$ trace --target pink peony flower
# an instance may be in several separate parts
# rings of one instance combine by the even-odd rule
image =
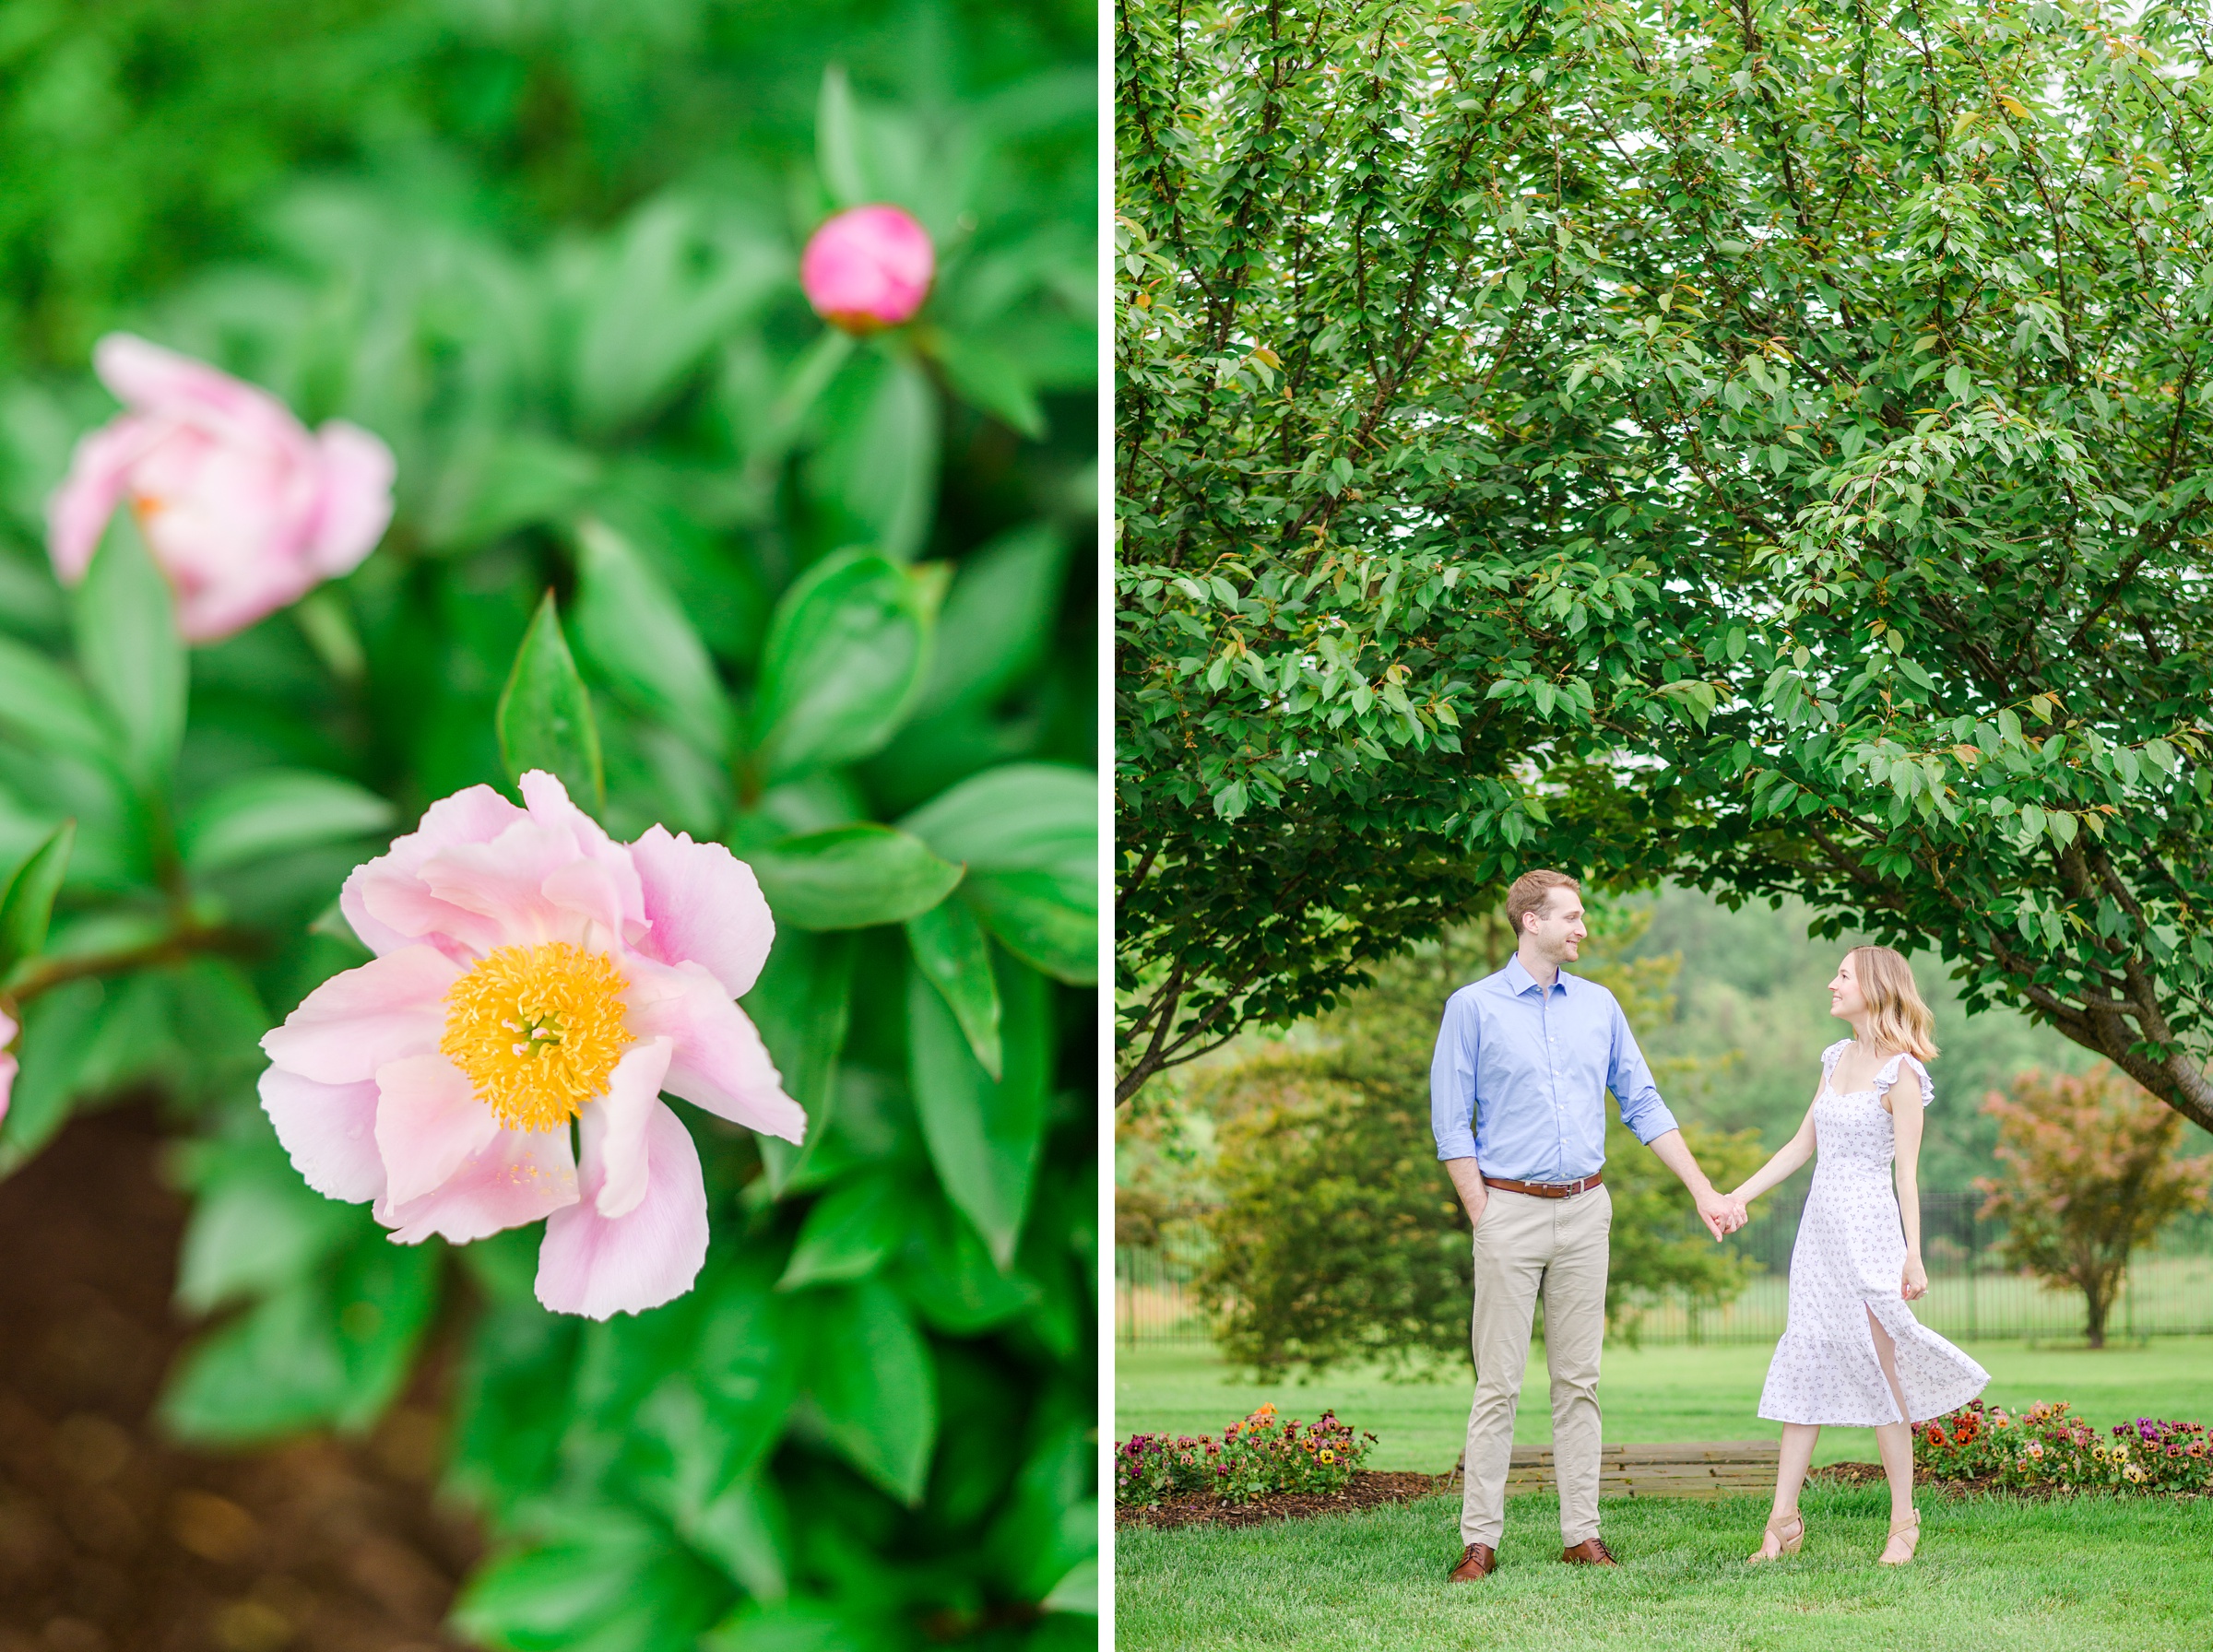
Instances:
[[[913,217],[893,206],[873,205],[853,208],[831,218],[815,231],[801,256],[801,284],[812,307],[829,323],[851,334],[866,334],[907,322],[927,297],[934,274],[934,251],[929,235]]]
[[[4,1012],[0,1012],[0,1121],[5,1121],[12,1094],[12,1087],[19,1069],[18,1058],[10,1047],[19,1030],[18,1023]]]
[[[489,786],[471,787],[431,806],[418,829],[348,878],[340,908],[375,959],[321,985],[262,1044],[272,1063],[259,1084],[264,1106],[298,1170],[322,1194],[373,1208],[398,1244],[438,1233],[457,1244],[547,1217],[535,1290],[547,1308],[598,1318],[654,1307],[688,1291],[704,1260],[709,1227],[701,1163],[690,1134],[659,1096],[664,1090],[724,1118],[798,1142],[806,1122],[736,998],[751,986],[769,951],[775,925],[751,869],[722,847],[654,827],[631,845],[612,842],[547,773],[525,774],[520,809]]]
[[[83,577],[115,506],[127,501],[155,560],[177,593],[181,630],[192,641],[207,643],[231,634],[359,564],[378,542],[392,513],[393,455],[381,440],[350,423],[331,419],[313,436],[281,403],[262,390],[129,335],[114,334],[95,348],[95,370],[127,410],[78,442],[66,478],[48,503],[49,553],[59,578],[72,585]]]

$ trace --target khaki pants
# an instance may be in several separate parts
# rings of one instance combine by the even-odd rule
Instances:
[[[1527,1361],[1536,1296],[1541,1289],[1545,1304],[1556,1473],[1564,1547],[1572,1547],[1598,1535],[1602,1420],[1596,1394],[1603,1344],[1611,1200],[1604,1186],[1580,1195],[1550,1199],[1491,1187],[1473,1237],[1473,1305],[1472,1343],[1477,1378],[1465,1444],[1462,1542],[1498,1545],[1518,1400]]]

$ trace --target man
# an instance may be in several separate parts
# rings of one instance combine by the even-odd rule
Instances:
[[[1604,987],[1564,973],[1586,937],[1578,882],[1556,870],[1526,872],[1509,889],[1506,910],[1520,944],[1504,969],[1455,993],[1447,1004],[1432,1065],[1432,1117],[1438,1153],[1474,1226],[1473,1346],[1477,1375],[1464,1456],[1462,1554],[1450,1579],[1473,1583],[1496,1568],[1518,1398],[1539,1290],[1544,1293],[1564,1563],[1616,1564],[1599,1537],[1600,1409],[1595,1394],[1604,1334],[1611,1198],[1602,1183],[1604,1092],[1616,1096],[1624,1124],[1686,1183],[1715,1239],[1743,1224],[1745,1210],[1711,1187],[1663,1103],[1616,1000]]]

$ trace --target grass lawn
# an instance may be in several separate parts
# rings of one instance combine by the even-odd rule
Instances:
[[[1292,1416],[1308,1420],[1332,1406],[1343,1420],[1379,1437],[1367,1468],[1442,1472],[1451,1468],[1464,1435],[1473,1377],[1412,1384],[1389,1382],[1372,1370],[1336,1371],[1312,1382],[1243,1382],[1209,1350],[1117,1350],[1115,1435],[1142,1432],[1213,1433],[1268,1398]],[[2096,1351],[1993,1340],[1962,1345],[1994,1375],[1984,1399],[2015,1408],[2041,1399],[2069,1399],[2093,1424],[2107,1425],[2140,1415],[2202,1419],[2213,1414],[2213,1339],[2182,1338]],[[1764,1343],[1606,1349],[1600,1389],[1607,1441],[1627,1443],[1776,1438],[1781,1427],[1754,1416],[1771,1349]],[[1516,1440],[1533,1444],[1550,1441],[1549,1391],[1542,1347],[1533,1345],[1517,1418]],[[1877,1459],[1872,1430],[1826,1429],[1816,1462]]]
[[[1446,1586],[1442,1576],[1458,1556],[1457,1498],[1436,1498],[1373,1512],[1239,1528],[1125,1529],[1117,1534],[1116,1646],[1158,1652],[1296,1647],[1300,1652],[1400,1652],[1401,1648],[1621,1649],[1625,1652],[2197,1652],[2213,1644],[2213,1593],[2205,1568],[2213,1540],[2213,1503],[2092,1498],[2050,1503],[1923,1497],[1921,1559],[1902,1570],[1877,1567],[1888,1511],[1883,1492],[1811,1487],[1803,1503],[1808,1532],[1801,1555],[1768,1567],[1745,1566],[1767,1510],[1765,1498],[1710,1503],[1609,1498],[1604,1506],[1605,1538],[1624,1564],[1618,1572],[1558,1564],[1557,1504],[1547,1494],[1511,1499],[1498,1573],[1477,1586]]]

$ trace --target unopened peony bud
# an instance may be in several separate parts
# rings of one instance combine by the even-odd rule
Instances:
[[[910,319],[927,297],[934,274],[934,251],[928,234],[915,218],[898,207],[871,204],[834,216],[815,231],[802,256],[799,277],[810,303],[826,321],[846,332],[860,335],[900,324]]]

